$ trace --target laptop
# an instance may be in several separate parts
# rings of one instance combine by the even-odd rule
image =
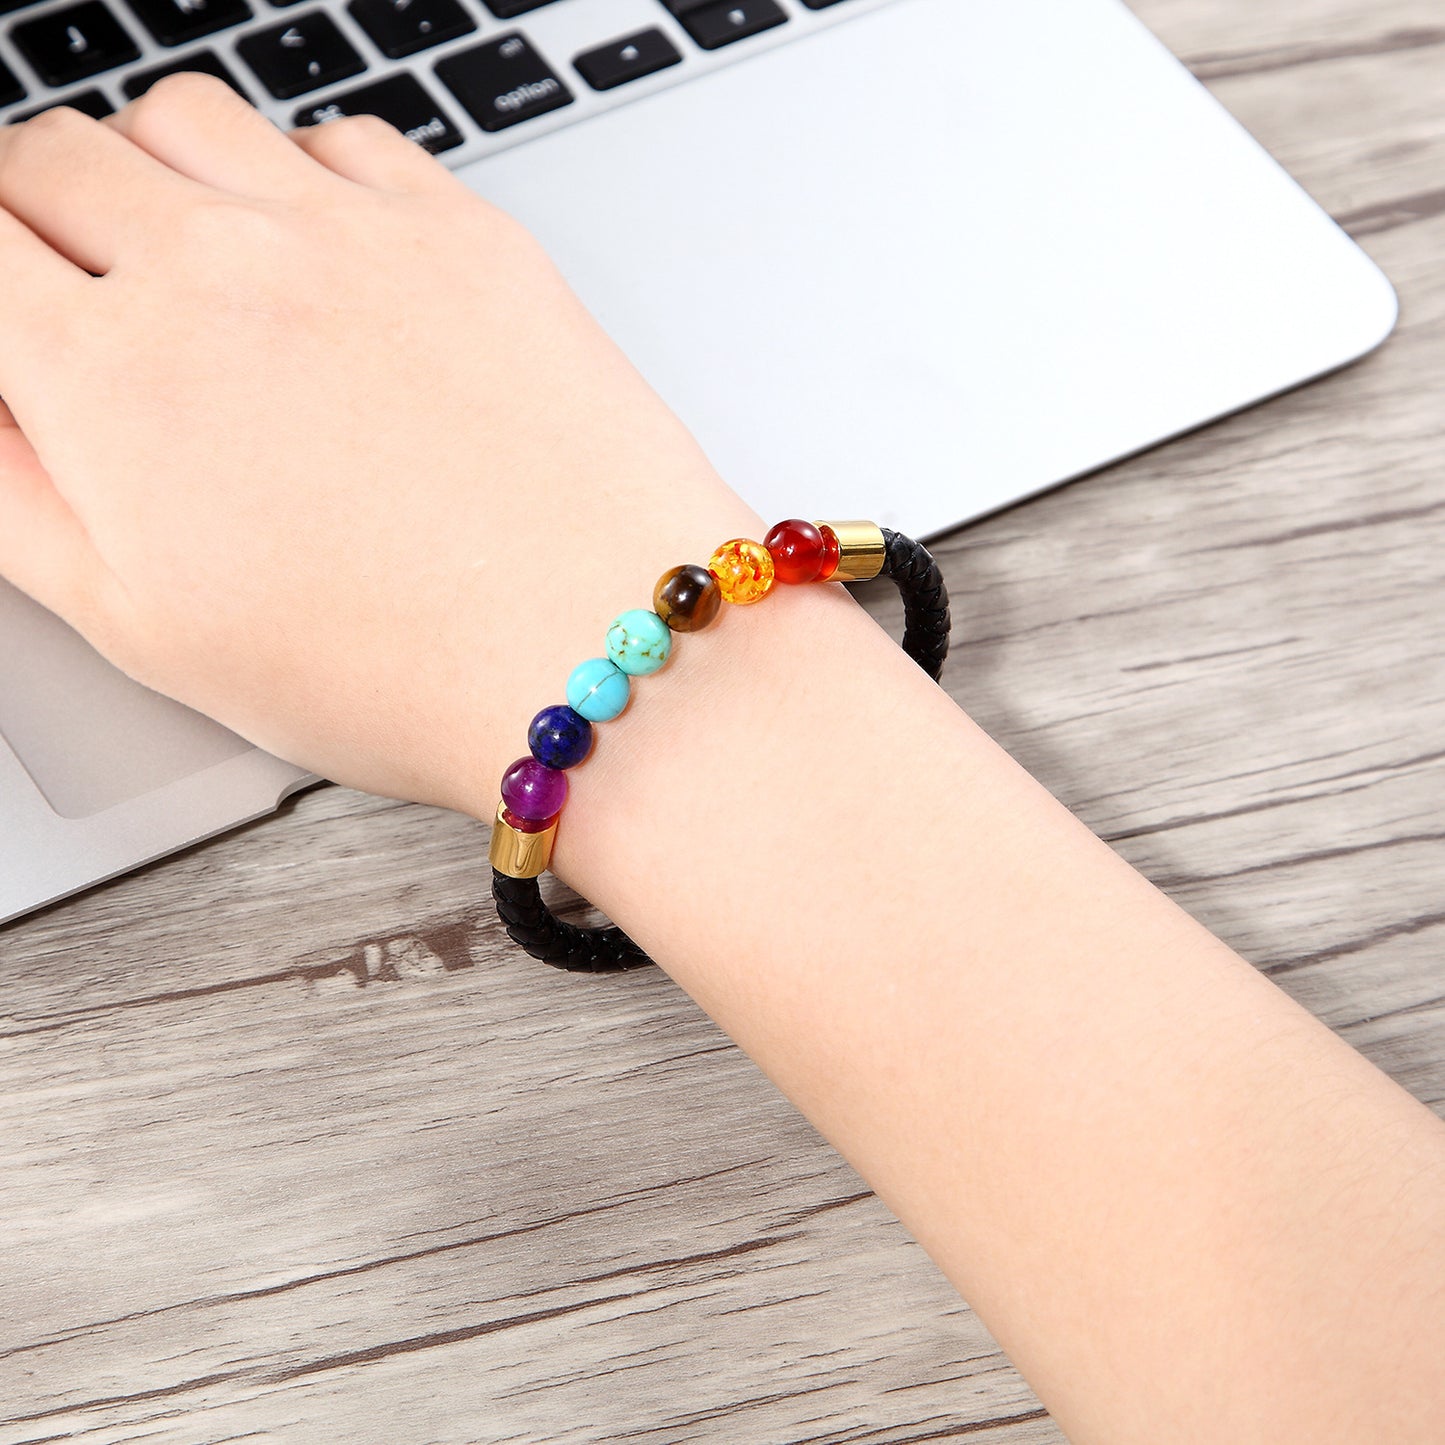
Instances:
[[[724,476],[766,516],[860,515],[926,538],[1343,365],[1380,343],[1395,321],[1395,296],[1378,270],[1117,0],[301,0],[0,0],[0,121],[66,101],[102,115],[173,69],[210,69],[286,128],[366,109],[384,116],[534,230],[603,324],[700,440]],[[0,583],[0,921],[265,813],[311,778],[205,719],[127,681],[54,617]],[[499,347],[526,347],[526,334],[495,338]]]

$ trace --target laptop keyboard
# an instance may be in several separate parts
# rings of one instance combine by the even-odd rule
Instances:
[[[101,118],[174,71],[203,71],[217,76],[286,129],[362,112],[381,116],[429,151],[459,164],[779,43],[889,0],[326,0],[32,0],[0,0],[0,123],[20,121],[62,103]]]

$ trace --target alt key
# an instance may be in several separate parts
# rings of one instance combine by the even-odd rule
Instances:
[[[521,35],[513,34],[452,54],[437,63],[435,73],[483,129],[493,133],[572,103],[574,95]]]

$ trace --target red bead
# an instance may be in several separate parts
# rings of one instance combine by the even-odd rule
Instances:
[[[764,545],[772,556],[777,580],[789,584],[802,584],[818,580],[824,563],[826,549],[823,534],[813,523],[798,519],[790,519],[777,524],[765,536]]]
[[[838,568],[841,558],[841,545],[833,528],[822,522],[819,526],[824,546],[824,561],[817,580],[824,581],[831,579]]]
[[[523,833],[534,833],[544,831],[556,821],[557,814],[545,819],[530,819],[521,817],[508,808],[503,809],[503,822]]]

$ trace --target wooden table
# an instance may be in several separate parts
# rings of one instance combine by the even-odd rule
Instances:
[[[300,798],[280,816],[0,932],[3,1271],[0,1275],[0,1442],[480,1442],[859,1445],[979,1438],[1015,1445],[1063,1438],[984,1329],[865,1186],[665,977],[586,981],[519,966],[483,907],[482,833],[460,817],[329,789]],[[1445,30],[1436,0],[1138,0],[1142,15],[1380,262],[1402,292],[1403,321],[1384,351],[1340,375],[952,536],[940,549],[967,645],[948,682],[958,699],[1034,773],[1147,875],[1422,1100],[1445,1113],[1445,245]]]

